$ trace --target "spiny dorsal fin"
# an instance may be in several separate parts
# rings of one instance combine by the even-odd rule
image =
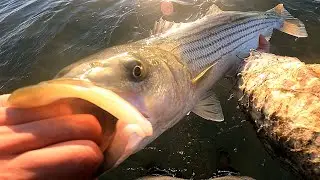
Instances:
[[[155,35],[162,34],[172,29],[178,28],[180,27],[184,24],[186,23],[177,23],[169,21],[167,21],[161,18],[161,19],[154,24],[154,27],[152,31],[151,30],[151,35]]]
[[[214,15],[224,12],[216,5],[215,4],[211,5],[211,6],[207,12],[206,15]]]
[[[207,120],[215,121],[219,122],[224,121],[224,118],[220,102],[217,98],[215,94],[211,91],[209,91],[204,97],[195,107],[192,111],[193,112],[199,116]]]
[[[154,26],[153,30],[151,32],[151,36],[154,35],[162,34],[169,31],[170,30],[178,28],[187,24],[189,23],[177,23],[169,21],[167,21],[162,18],[160,18],[160,20],[155,23]],[[222,12],[223,12],[217,5],[213,4],[209,9],[206,14],[207,15],[213,15],[218,14]]]

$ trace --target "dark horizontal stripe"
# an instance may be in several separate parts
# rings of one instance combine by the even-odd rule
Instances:
[[[240,44],[236,46],[236,47],[229,51],[221,55],[217,60],[218,61],[219,60],[224,56],[232,52],[238,48],[242,45],[244,45],[240,43]],[[253,39],[257,37],[253,37],[248,40],[249,41]],[[262,27],[260,30],[263,29]]]
[[[181,36],[180,39],[181,40],[183,40],[190,37],[190,35],[195,36],[202,34],[203,32],[209,30],[213,28],[217,28],[224,25],[230,24],[230,22],[226,22],[221,24],[218,23],[222,21],[222,22],[225,21],[230,18],[232,14],[223,14],[221,15],[226,15],[221,17],[217,16],[215,18],[219,20],[217,20],[218,24],[216,23],[214,26],[213,24],[207,25],[207,24],[200,26],[195,29],[199,30],[200,28],[200,31],[197,31],[193,33],[194,32],[191,32],[186,35]],[[238,18],[236,20],[235,18],[233,22],[236,21],[245,19],[249,17],[250,17],[250,16],[243,14],[242,14],[243,16],[236,17]],[[210,26],[208,27],[207,27],[201,30],[201,26],[202,27],[205,26]]]
[[[255,26],[250,26],[240,30],[227,35],[228,36],[224,36],[221,38],[211,42],[210,43],[214,44],[218,42],[222,41],[227,38],[227,37],[232,36],[238,33],[249,30],[256,27],[257,26],[263,25],[266,24],[273,23],[273,21],[269,22],[266,22],[260,23]],[[220,47],[216,49],[217,50],[211,52],[207,54],[206,54],[196,57],[189,59],[188,62],[190,62],[195,61],[199,59],[203,59],[217,52],[226,46],[220,46]],[[247,35],[261,30],[261,28],[259,29],[254,31],[250,31],[250,33],[247,33],[246,35],[239,37],[241,38],[246,36]],[[269,26],[265,26],[265,28],[267,27]],[[236,38],[235,42],[237,40]],[[232,41],[231,44],[233,43]],[[230,44],[229,42],[228,44]]]
[[[219,39],[217,39],[206,44],[199,46],[198,46],[193,49],[189,49],[194,51],[189,52],[191,53],[195,51],[199,51],[198,50],[207,48],[214,45],[214,44],[226,39],[226,38],[234,35],[238,33],[243,31],[243,29],[241,29],[237,31],[231,33],[226,36],[223,36]],[[266,22],[268,21],[261,23],[260,23],[254,26],[250,26],[248,27],[253,27],[253,28],[260,25],[264,24],[273,23],[277,21]],[[251,28],[247,28],[246,26],[245,30],[249,30]],[[184,52],[183,50],[182,52]]]
[[[258,29],[250,32],[250,33],[245,34],[245,35],[240,37],[236,39],[232,42],[228,43],[225,45],[220,47],[219,50],[221,50],[223,48],[225,48],[229,46],[237,41],[239,41],[241,39],[246,37],[251,34],[259,31],[268,27],[269,26],[265,26],[263,27]],[[238,45],[234,48],[229,51],[228,51],[220,56],[220,57],[211,62],[209,63],[211,63],[215,62],[219,60],[224,56],[232,52],[236,49],[240,47],[242,44],[243,46],[243,43],[239,43],[239,45]],[[217,51],[211,52],[206,55],[206,57],[208,57],[216,53],[218,50]],[[252,40],[253,38],[257,38],[255,37],[251,38],[248,41]],[[201,68],[203,68],[202,66]]]
[[[218,39],[215,40],[210,42],[207,44],[205,44],[201,46],[196,47],[195,49],[203,49],[213,45],[214,44],[222,40],[223,40],[229,36],[231,36],[240,32],[242,32],[242,30],[238,31],[236,31],[231,33],[226,36],[222,36],[222,38]],[[264,22],[265,24],[273,22],[272,23],[276,22],[277,21],[273,21],[269,22],[266,21]],[[251,27],[255,27],[260,25],[263,23],[260,23],[254,26],[249,26]]]
[[[237,23],[232,26],[225,28],[220,29],[219,31],[215,31],[211,33],[210,33],[204,37],[191,41],[188,42],[183,44],[182,42],[179,46],[183,46],[198,42],[199,41],[200,41],[206,38],[211,38],[212,36],[216,36],[222,32],[227,31],[234,28],[236,29],[238,27],[247,23],[250,23],[255,21],[262,20],[262,18],[260,17],[256,17],[258,18],[250,19],[247,21],[245,21],[241,23]],[[231,24],[229,23],[223,23],[225,24],[221,24],[218,26],[214,26],[207,29],[209,29],[218,28],[223,26],[226,25]],[[264,18],[267,19],[274,19],[272,18]],[[244,17],[245,20],[248,17]],[[192,36],[195,36],[195,34],[192,34]],[[205,30],[200,31],[202,32]],[[184,53],[184,51],[181,52]],[[234,20],[233,22],[235,22]]]

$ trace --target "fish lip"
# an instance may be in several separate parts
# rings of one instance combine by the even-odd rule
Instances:
[[[108,169],[116,167],[130,155],[134,152],[140,141],[146,137],[154,135],[152,125],[149,120],[149,115],[145,112],[141,112],[129,102],[116,93],[108,89],[102,88],[87,80],[64,78],[59,78],[52,80],[43,82],[36,85],[18,89],[11,94],[8,100],[8,105],[12,107],[28,108],[46,105],[62,99],[71,98],[79,98],[87,101],[97,106],[117,118],[117,125],[120,121],[125,124],[125,129],[115,130],[113,136],[117,133],[122,133],[121,130],[125,130],[128,135],[128,143],[124,148],[123,153],[117,156],[119,158],[108,164]],[[100,149],[104,152],[109,151],[111,144],[118,140],[113,139],[109,145],[100,145]],[[139,136],[135,141],[130,142],[132,135]]]

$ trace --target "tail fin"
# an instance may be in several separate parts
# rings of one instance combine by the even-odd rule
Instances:
[[[298,37],[308,37],[307,30],[306,32],[305,25],[300,20],[294,17],[284,8],[283,4],[279,4],[274,8],[270,10],[269,11],[269,12],[273,12],[284,18],[285,20],[282,27],[279,30],[288,34]]]

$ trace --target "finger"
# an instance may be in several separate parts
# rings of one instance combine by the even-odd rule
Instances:
[[[262,35],[260,35],[259,38],[259,46],[257,50],[264,52],[269,52],[270,50],[270,45],[269,41],[267,41],[265,37]]]
[[[93,175],[103,160],[103,155],[99,148],[94,142],[85,140],[80,140],[76,141],[70,141],[61,143],[54,145],[41,149],[30,151],[22,154],[12,159],[8,159],[0,162],[1,169],[0,170],[0,179],[60,179],[58,180],[67,179],[93,179],[92,175]]]
[[[44,147],[49,145],[54,144],[65,141],[74,140],[91,140],[99,144],[101,140],[102,135],[102,131],[98,121],[94,116],[90,115],[71,115],[43,120],[42,120],[24,124],[12,126],[4,126],[0,127],[0,155],[12,154],[16,154]]]
[[[10,94],[3,94],[5,95],[0,95],[0,107],[5,107],[7,103],[8,97],[9,99]]]
[[[96,108],[93,104],[89,103],[86,101],[78,99],[64,99],[66,100],[61,100],[53,103],[49,105],[38,107],[25,109],[19,108],[4,107],[0,107],[0,126],[3,125],[13,125],[31,122],[32,121],[36,121],[38,120],[51,118],[53,117],[69,115],[74,114],[86,114],[90,112],[92,108]]]

